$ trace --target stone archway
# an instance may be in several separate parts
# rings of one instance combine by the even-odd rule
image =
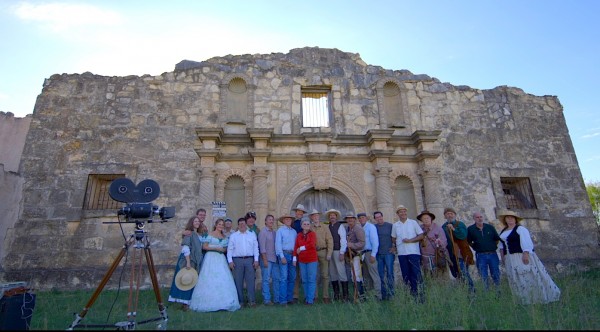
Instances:
[[[322,213],[323,213],[329,209],[337,209],[343,216],[346,212],[351,211],[355,213],[354,208],[350,200],[341,192],[332,188],[325,190],[315,190],[314,188],[310,188],[299,195],[293,202],[292,207],[293,208],[300,204],[304,205],[308,212],[304,217],[308,220],[308,215],[312,210],[313,208]],[[323,215],[320,220],[326,221]]]

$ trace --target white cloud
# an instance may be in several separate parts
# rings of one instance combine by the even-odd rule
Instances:
[[[600,160],[600,155],[596,155],[598,156],[594,156],[583,161],[587,162]]]
[[[594,132],[596,133],[588,134],[581,136],[581,138],[586,139],[586,138],[590,138],[598,136],[600,136],[600,132]]]
[[[42,4],[33,4],[26,2],[21,2],[13,8],[15,15],[19,18],[23,20],[41,23],[43,27],[49,29],[54,32],[59,32],[75,28],[86,26],[111,26],[120,24],[125,20],[119,13],[90,5],[82,4],[59,3],[61,2]]]

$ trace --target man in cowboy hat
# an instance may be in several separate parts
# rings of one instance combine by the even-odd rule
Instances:
[[[362,227],[357,221],[357,219],[353,212],[348,212],[344,218],[347,224],[347,244],[351,267],[353,280],[356,287],[355,292],[358,291],[362,301],[364,298],[364,292],[362,272],[360,261],[361,259],[361,253],[365,246],[365,232]],[[345,298],[343,299],[347,301],[349,299]]]
[[[292,224],[292,228],[298,233],[302,233],[302,227],[301,227],[303,216],[307,212],[305,208],[302,204],[298,204],[296,208],[292,209],[295,215],[295,219]],[[301,280],[300,275],[300,270],[298,267],[296,270],[296,275],[294,288],[293,295],[293,302],[296,303],[298,302],[300,285]]]
[[[472,262],[472,254],[466,242],[467,236],[467,228],[464,222],[456,219],[456,211],[452,208],[448,207],[444,209],[444,216],[446,221],[442,226],[448,241],[447,248],[451,262],[450,271],[453,277],[464,279],[468,284],[470,292],[475,292],[474,284],[469,272],[468,267]],[[466,243],[463,245],[460,243],[462,242]],[[466,246],[468,250],[465,250],[465,244]]]
[[[396,245],[397,254],[404,283],[410,286],[411,294],[419,301],[423,301],[423,281],[421,271],[421,267],[420,240],[424,238],[423,231],[416,221],[407,217],[407,208],[400,204],[396,209],[399,220],[393,224],[392,231],[392,238]]]
[[[256,220],[256,213],[253,211],[249,211],[251,212],[247,212],[244,218],[245,218],[247,227],[249,232],[254,232],[257,237],[258,237],[260,230],[255,224]]]
[[[280,272],[280,280],[279,303],[283,305],[289,304],[293,304],[293,292],[296,275],[296,267],[292,264],[293,260],[293,251],[297,234],[297,233],[291,226],[293,219],[292,215],[286,214],[279,218],[279,222],[283,224],[283,226],[278,228],[275,237],[275,252],[278,260]]]
[[[334,300],[338,301],[342,299],[340,295],[340,282],[342,287],[342,291],[346,298],[348,297],[348,280],[346,270],[344,255],[347,249],[347,243],[346,228],[342,226],[341,215],[339,211],[335,209],[330,209],[324,213],[329,221],[329,230],[333,239],[333,252],[329,267],[330,278],[334,294]]]
[[[368,287],[374,289],[376,296],[380,301],[382,297],[381,292],[381,284],[378,271],[377,254],[379,246],[379,239],[376,227],[368,221],[367,213],[360,213],[357,215],[359,223],[360,223],[365,233],[365,246],[362,252],[364,256],[364,263],[362,267],[363,277],[366,287],[368,282]]]
[[[467,241],[476,253],[476,263],[481,279],[484,281],[485,289],[489,289],[488,269],[497,291],[500,281],[500,273],[499,262],[500,262],[497,251],[499,241],[501,240],[494,226],[484,222],[484,218],[482,214],[476,211],[473,215],[475,223],[467,228]]]
[[[318,267],[320,274],[320,280],[322,287],[322,299],[323,303],[330,303],[329,290],[329,263],[333,253],[333,238],[328,228],[320,223],[320,214],[314,207],[309,215],[311,222],[311,229],[317,234],[317,245]],[[318,296],[318,288],[315,293],[315,300]]]

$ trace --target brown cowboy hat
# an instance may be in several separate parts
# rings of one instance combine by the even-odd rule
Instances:
[[[283,220],[286,218],[290,218],[293,222],[294,218],[294,217],[289,214],[285,214],[278,218],[279,223],[280,222],[283,223]]]
[[[327,218],[329,218],[329,214],[331,213],[335,213],[337,217],[336,216],[337,220],[339,220],[341,219],[341,215],[340,211],[339,211],[335,209],[331,209],[327,210],[324,214]]]
[[[451,212],[455,214],[455,215],[457,214],[455,210],[453,208],[449,207],[445,208],[443,213],[445,216],[446,212]]]
[[[503,210],[498,213],[498,218],[501,223],[505,226],[508,224],[505,221],[505,217],[507,216],[511,216],[515,217],[517,223],[524,219],[521,217],[515,212],[511,210]]]
[[[175,275],[175,284],[177,288],[183,291],[189,290],[195,287],[198,279],[198,272],[193,268],[188,269],[183,268]]]
[[[421,217],[424,215],[428,215],[430,216],[432,221],[435,220],[435,215],[432,213],[426,210],[422,211],[416,218],[420,221],[421,221]]]

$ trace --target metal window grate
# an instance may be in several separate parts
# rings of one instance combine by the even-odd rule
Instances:
[[[529,178],[523,177],[504,177],[500,179],[506,202],[506,207],[509,209],[537,209],[537,207],[531,186]]]
[[[302,90],[302,119],[303,127],[329,127],[329,90]]]
[[[116,201],[111,198],[109,194],[109,188],[113,180],[125,177],[125,174],[89,174],[87,184],[84,200],[84,209],[88,210],[117,209],[121,207],[122,203]]]

